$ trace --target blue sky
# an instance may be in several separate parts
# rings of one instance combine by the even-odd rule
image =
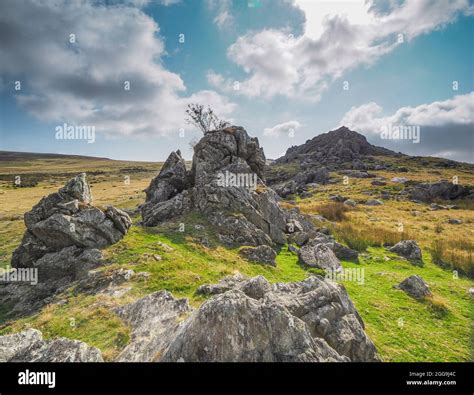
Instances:
[[[474,134],[474,6],[469,0],[357,1],[260,0],[256,7],[243,0],[135,0],[19,1],[7,0],[0,3],[0,126],[0,150],[78,154],[136,160],[164,160],[171,150],[181,149],[185,157],[191,158],[190,142],[200,135],[184,118],[184,109],[190,101],[211,105],[222,117],[246,128],[251,136],[258,136],[268,158],[280,157],[287,148],[344,124],[365,135],[373,143],[414,155],[432,155],[473,162]],[[56,139],[56,127],[63,124],[95,127],[95,141]],[[380,130],[388,125],[420,127],[420,143],[409,140],[381,140]],[[123,91],[124,80],[130,82],[131,91]],[[21,90],[15,92],[14,81],[21,81]],[[70,34],[75,34],[76,42],[70,43]],[[180,34],[184,34],[185,43],[179,43]],[[233,88],[237,80],[239,91]]]

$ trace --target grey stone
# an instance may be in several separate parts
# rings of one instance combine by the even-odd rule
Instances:
[[[273,266],[276,266],[276,262],[275,260],[277,255],[275,251],[270,247],[266,245],[263,245],[255,247],[243,247],[238,253],[246,259],[250,261],[256,262]]]
[[[417,299],[421,299],[428,296],[432,295],[428,285],[426,283],[419,275],[412,275],[404,280],[396,287],[402,290],[411,296]]]
[[[389,249],[392,252],[394,252],[403,257],[411,261],[416,262],[422,262],[422,255],[421,250],[417,244],[415,240],[403,240],[398,243]]]

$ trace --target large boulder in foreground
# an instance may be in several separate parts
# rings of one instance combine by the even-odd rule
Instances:
[[[274,191],[264,185],[265,156],[257,138],[251,138],[243,128],[233,126],[224,129],[207,132],[194,148],[194,153],[191,171],[186,172],[184,162],[178,153],[172,152],[160,173],[151,183],[148,189],[146,201],[141,207],[144,226],[155,226],[162,222],[194,210],[204,214],[217,229],[218,237],[223,244],[231,246],[246,245],[257,246],[263,244],[285,244],[285,217],[277,202],[277,197]]]
[[[56,192],[44,197],[28,212],[24,216],[25,224],[27,229],[20,245],[12,254],[12,272],[34,275],[36,283],[21,281],[12,281],[0,284],[0,304],[8,306],[8,312],[14,315],[33,312],[49,301],[48,298],[67,287],[70,283],[84,277],[88,271],[101,265],[102,256],[99,249],[117,242],[127,233],[131,225],[131,219],[125,212],[117,208],[110,206],[103,210],[92,206],[92,197],[85,173],[82,173],[70,180]]]
[[[203,362],[265,362],[302,361],[309,362],[344,361],[379,361],[375,347],[365,333],[363,322],[342,286],[315,276],[301,282],[271,284],[262,276],[247,278],[241,275],[223,278],[221,283],[201,286],[199,294],[212,296],[193,312],[186,300],[174,298],[166,292],[157,292],[120,309],[119,314],[133,327],[132,340],[118,359],[122,361]]]
[[[80,341],[63,338],[59,338],[52,340],[43,340],[41,332],[34,329],[29,329],[25,331],[9,335],[0,336],[0,362],[104,362],[101,353],[97,348],[91,347]]]

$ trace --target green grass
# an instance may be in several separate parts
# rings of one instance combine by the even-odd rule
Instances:
[[[365,282],[362,286],[354,282],[343,282],[349,294],[365,323],[367,333],[374,342],[384,361],[467,361],[472,359],[472,324],[474,316],[472,301],[467,291],[473,285],[471,280],[464,278],[453,278],[451,273],[443,270],[432,263],[429,254],[424,254],[425,265],[421,268],[412,265],[406,261],[398,260],[395,255],[386,252],[380,248],[369,248],[371,259],[361,258],[361,264],[344,262],[344,267],[359,267],[365,269]],[[410,297],[402,291],[392,287],[407,277],[418,273],[430,286],[435,298],[418,301]],[[385,256],[391,257],[389,261],[384,260]]]
[[[112,300],[103,296],[75,296],[71,293],[66,297],[67,303],[63,305],[50,305],[34,316],[21,319],[3,328],[0,333],[8,333],[32,327],[42,330],[46,338],[62,336],[81,340],[102,350],[107,359],[112,359],[128,341],[130,329],[111,312],[110,307],[127,303],[152,292],[165,289],[171,292],[177,297],[187,297],[196,308],[204,299],[194,293],[201,284],[216,282],[226,276],[239,272],[248,276],[264,275],[271,282],[300,281],[309,275],[321,273],[317,270],[304,268],[298,262],[297,256],[284,247],[279,251],[276,268],[247,262],[238,255],[238,249],[227,249],[218,245],[210,227],[203,218],[193,215],[159,228],[146,228],[134,226],[123,240],[104,251],[109,264],[106,270],[116,267],[130,268],[137,272],[145,271],[151,273],[148,281],[131,279],[132,291],[120,299]],[[365,284],[359,285],[355,282],[343,282],[349,294],[365,323],[367,332],[385,361],[466,361],[471,359],[471,328],[473,317],[472,302],[466,290],[474,285],[468,278],[453,279],[451,273],[433,264],[428,253],[424,253],[425,267],[416,267],[381,248],[368,247],[368,256],[360,257],[360,263],[342,262],[345,268],[365,268]],[[419,274],[429,283],[435,298],[422,301],[415,300],[393,286],[412,274]],[[204,236],[208,239],[209,247],[204,247],[198,240]],[[178,232],[180,220],[186,225],[186,233]],[[70,326],[70,318],[75,318],[76,328]],[[173,249],[169,251],[158,243],[163,243]],[[162,259],[157,261],[152,255],[160,255]],[[204,229],[195,229],[198,223]],[[403,326],[398,325],[403,319]]]

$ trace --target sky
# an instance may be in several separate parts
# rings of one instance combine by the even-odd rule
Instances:
[[[192,158],[192,143],[203,134],[185,121],[185,109],[190,102],[210,106],[223,119],[245,128],[251,136],[258,137],[267,157],[274,159],[284,154],[287,148],[344,125],[366,136],[371,143],[413,155],[435,156],[474,163],[474,3],[469,0],[349,0],[343,1],[293,0],[1,0],[0,8],[0,150],[88,155],[130,160],[161,161],[173,150],[180,149],[187,160]],[[60,133],[63,129],[73,131],[73,137]],[[84,130],[93,130],[94,134],[79,135]]]

